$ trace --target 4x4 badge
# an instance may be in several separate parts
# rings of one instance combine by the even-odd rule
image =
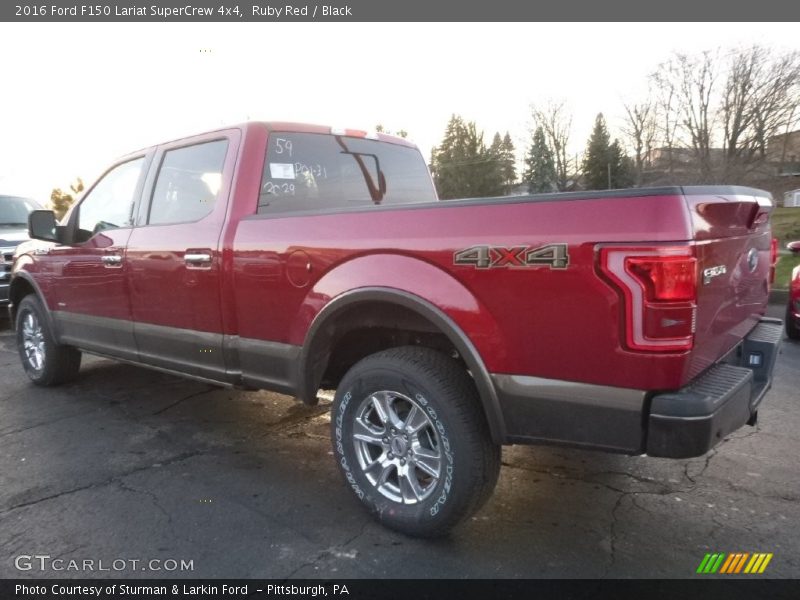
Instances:
[[[472,266],[477,269],[504,268],[548,267],[552,269],[562,270],[567,268],[569,264],[568,244],[549,244],[540,247],[518,246],[511,247],[480,245],[467,248],[454,253],[453,261],[455,265]]]

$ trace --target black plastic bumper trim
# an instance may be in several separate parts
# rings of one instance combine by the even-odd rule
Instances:
[[[781,320],[763,318],[741,343],[741,352],[734,353],[737,364],[725,363],[716,364],[681,390],[656,395],[652,399],[647,432],[647,454],[660,457],[685,458],[703,455],[729,434],[749,422],[754,422],[757,409],[772,381],[772,375],[781,339]]]

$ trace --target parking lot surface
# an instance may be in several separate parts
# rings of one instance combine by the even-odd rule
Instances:
[[[0,328],[0,577],[107,577],[354,578],[693,577],[706,552],[773,552],[765,577],[800,578],[800,345],[784,341],[773,388],[761,408],[758,426],[739,429],[706,457],[682,460],[619,456],[555,447],[505,447],[499,485],[487,506],[444,540],[413,540],[375,524],[343,485],[330,452],[328,406],[306,407],[285,396],[218,388],[86,355],[79,380],[51,390],[31,386],[20,365],[8,323]]]

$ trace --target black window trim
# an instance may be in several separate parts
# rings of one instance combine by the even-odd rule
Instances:
[[[197,223],[211,216],[216,209],[217,203],[223,198],[218,194],[211,212],[197,219],[189,221],[178,221],[166,223],[149,223],[154,194],[161,169],[167,153],[173,151],[218,141],[227,141],[227,146],[221,172],[224,181],[225,167],[230,157],[230,152],[236,148],[234,141],[229,133],[223,131],[188,139],[184,139],[177,143],[169,143],[158,146],[155,151],[153,163],[147,178],[142,201],[135,219],[135,227],[159,227]]]
[[[141,201],[144,186],[154,154],[154,149],[148,149],[144,151],[125,156],[107,168],[101,175],[97,177],[89,188],[84,191],[80,200],[71,212],[69,220],[66,224],[69,239],[74,240],[79,229],[80,211],[83,204],[91,195],[98,185],[110,172],[123,165],[139,159],[143,159],[141,171],[134,190],[132,206],[130,216],[130,224],[116,229],[133,229],[136,225],[136,219]],[[76,243],[79,245],[87,243],[100,231],[81,242]]]
[[[360,212],[374,210],[389,210],[428,205],[439,202],[434,183],[427,163],[417,147],[413,145],[397,144],[384,140],[369,138],[354,137],[354,139],[365,139],[382,144],[390,144],[417,151],[419,154],[428,176],[434,195],[434,199],[423,202],[395,203],[387,204],[378,203],[360,204],[349,206],[342,206],[308,209],[298,209],[288,208],[271,211],[262,211],[261,200],[261,191],[264,184],[265,176],[269,162],[270,141],[273,135],[289,135],[306,134],[331,137],[335,138],[352,136],[321,132],[312,132],[278,129],[268,129],[264,150],[264,157],[259,182],[258,194],[256,198],[254,212],[247,216],[248,220],[253,217],[260,218],[283,218],[297,216],[317,214],[333,214],[351,212]]]

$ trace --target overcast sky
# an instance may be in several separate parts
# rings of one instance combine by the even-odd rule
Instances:
[[[783,50],[800,48],[797,24],[643,24],[566,23],[468,24],[291,23],[203,24],[176,23],[0,24],[0,193],[20,194],[46,201],[53,186],[66,188],[78,175],[90,181],[118,155],[181,136],[249,120],[288,120],[369,129],[380,123],[390,130],[406,129],[428,158],[431,146],[437,144],[452,112],[477,122],[490,142],[494,131],[509,131],[521,154],[529,134],[531,103],[564,98],[573,113],[573,153],[582,150],[597,112],[604,112],[614,135],[624,101],[636,100],[645,90],[646,76],[675,51],[694,53],[720,47],[725,49],[757,43]]]

